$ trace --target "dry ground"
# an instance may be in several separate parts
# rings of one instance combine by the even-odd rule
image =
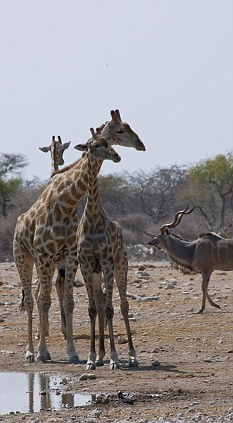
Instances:
[[[50,334],[48,341],[52,361],[45,364],[25,363],[24,357],[27,340],[26,314],[20,314],[19,307],[21,291],[17,272],[14,263],[0,263],[0,371],[38,371],[66,376],[68,381],[62,389],[76,392],[105,393],[104,403],[94,403],[84,407],[61,411],[42,411],[41,413],[0,416],[0,420],[7,422],[18,422],[22,420],[29,422],[67,422],[71,421],[96,422],[130,421],[134,422],[159,421],[206,422],[215,421],[220,422],[233,421],[233,272],[216,272],[212,275],[209,292],[221,306],[221,310],[213,309],[208,305],[204,315],[196,314],[201,304],[201,290],[200,275],[185,275],[170,267],[168,262],[153,263],[130,263],[128,288],[131,318],[131,328],[140,366],[132,369],[126,367],[127,353],[127,344],[119,342],[126,335],[119,308],[119,299],[115,288],[114,294],[115,314],[114,327],[119,357],[123,365],[120,370],[110,371],[106,357],[106,365],[90,373],[97,375],[95,380],[79,380],[80,375],[86,373],[85,364],[89,348],[89,320],[87,312],[87,298],[85,287],[75,287],[75,296],[74,332],[76,348],[82,363],[78,365],[68,364],[67,359],[65,342],[60,332],[58,302],[54,288],[52,294],[52,304],[50,312]],[[116,394],[119,390],[131,393],[137,401],[132,405],[119,402]],[[36,333],[37,321],[37,311],[35,306],[34,315],[34,328]],[[106,333],[107,355],[109,350]]]

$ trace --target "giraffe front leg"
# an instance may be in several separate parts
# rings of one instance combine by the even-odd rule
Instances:
[[[67,351],[69,359],[69,363],[76,364],[80,362],[77,352],[76,353],[73,337],[73,312],[74,308],[73,287],[73,283],[77,267],[76,261],[74,261],[72,257],[69,260],[69,256],[66,263],[65,273],[64,290],[64,300],[63,304],[65,317],[66,327]]]
[[[63,269],[59,269],[55,284],[56,289],[58,297],[59,303],[60,312],[61,320],[61,331],[65,339],[67,339],[66,321],[65,317],[64,306],[63,307],[64,292],[65,272],[65,270]]]
[[[118,357],[115,346],[114,336],[113,329],[113,321],[114,311],[112,302],[113,286],[114,280],[114,276],[113,272],[114,266],[112,266],[111,269],[103,269],[105,285],[106,289],[105,306],[105,315],[109,332],[110,344],[110,368],[111,370],[115,369],[120,368],[120,365]],[[109,257],[109,263],[113,262],[113,258]]]
[[[112,306],[106,306],[105,311],[109,333],[110,343],[110,369],[112,370],[120,368],[120,365],[117,352],[115,346],[114,336],[113,331],[113,319],[114,311]]]
[[[28,315],[28,343],[26,349],[25,361],[29,363],[34,362],[34,349],[32,337],[32,318],[33,304],[33,300],[31,297],[31,303],[30,301],[31,307],[29,307],[27,311]]]
[[[39,260],[36,264],[39,281],[39,291],[38,296],[37,303],[39,314],[39,340],[38,347],[37,362],[43,363],[51,359],[51,357],[47,347],[46,340],[46,333],[48,326],[48,317],[49,311],[51,304],[52,277],[53,277],[54,267],[50,263],[46,262],[39,262]]]
[[[38,281],[35,293],[35,298],[37,306],[38,308],[38,297],[40,288],[40,284],[38,279],[37,283]],[[39,322],[37,332],[35,336],[35,339],[38,340],[40,339],[40,324]],[[49,336],[49,321],[47,318],[46,327],[46,336]]]
[[[44,363],[51,359],[51,357],[47,347],[46,340],[46,334],[48,319],[48,315],[51,304],[51,299],[47,298],[46,302],[40,302],[43,300],[38,299],[39,322],[39,330],[40,330],[39,334],[38,353],[36,358],[38,363]]]
[[[96,358],[95,339],[95,328],[97,311],[96,310],[96,306],[94,301],[91,301],[89,307],[89,315],[91,323],[91,333],[90,335],[91,339],[90,350],[87,362],[86,367],[88,370],[95,370],[96,368]]]
[[[97,273],[93,273],[93,280],[94,296],[97,309],[98,318],[99,330],[99,348],[97,357],[96,362],[96,366],[101,366],[105,365],[103,360],[105,355],[105,342],[104,338],[105,314],[104,310],[105,304],[105,300],[103,291],[101,286],[102,276],[101,272]]]

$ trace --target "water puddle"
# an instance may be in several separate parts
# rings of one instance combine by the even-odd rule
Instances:
[[[87,405],[91,400],[91,394],[80,394],[68,392],[62,393],[63,385],[67,384],[67,380],[59,376],[47,375],[42,373],[4,372],[0,372],[0,415],[21,412],[19,413],[37,412],[43,409],[49,409],[58,411],[65,408],[75,407]]]

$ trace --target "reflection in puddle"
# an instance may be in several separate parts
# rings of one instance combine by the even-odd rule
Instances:
[[[83,406],[91,401],[91,394],[62,393],[62,388],[64,384],[64,380],[58,376],[47,375],[42,373],[28,373],[0,372],[0,415],[12,412],[19,412],[23,413],[32,412],[37,412],[43,409],[59,410],[72,407]]]

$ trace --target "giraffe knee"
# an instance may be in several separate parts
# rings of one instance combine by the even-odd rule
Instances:
[[[67,301],[69,302],[65,302],[64,305],[64,310],[68,313],[73,313],[74,307],[74,301]]]
[[[90,306],[88,310],[90,319],[92,319],[96,317],[97,315],[97,313],[96,306],[92,305],[93,306]]]
[[[41,304],[41,308],[44,312],[48,312],[50,308],[51,304],[51,301],[47,302],[45,302]]]

